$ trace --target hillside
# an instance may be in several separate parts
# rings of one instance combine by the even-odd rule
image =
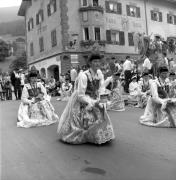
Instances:
[[[5,8],[0,8],[0,23],[5,22],[7,22],[19,20],[25,19],[24,18],[17,15],[19,8],[20,7],[3,7]]]
[[[17,21],[8,22],[0,23],[0,35],[11,34],[13,36],[21,36],[25,35],[25,24],[24,20],[15,20]]]

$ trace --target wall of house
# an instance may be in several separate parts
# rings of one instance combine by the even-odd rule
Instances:
[[[176,15],[176,1],[175,3],[171,3],[165,0],[158,0],[152,1],[154,0],[149,0],[147,4],[147,12],[148,24],[149,34],[153,33],[152,37],[154,38],[154,36],[159,34],[160,35],[166,39],[170,36],[176,36],[176,25],[168,24],[167,21],[167,14],[170,12]],[[155,9],[161,12],[162,12],[162,17],[163,21],[161,22],[159,22],[151,20],[151,10],[153,10]]]
[[[28,23],[27,25],[29,19],[32,18],[34,19],[34,29],[33,29],[29,32],[28,30],[27,33],[27,42],[28,62],[31,63],[32,63],[41,59],[47,56],[50,56],[61,52],[62,50],[62,45],[61,41],[62,37],[61,35],[60,16],[60,6],[59,1],[56,1],[57,6],[57,10],[55,13],[48,17],[47,12],[47,6],[50,0],[43,0],[41,1],[32,1],[32,6],[29,7],[26,12],[26,28],[28,27]],[[40,9],[43,9],[44,11],[44,20],[41,24],[37,25],[36,24],[36,15]],[[57,42],[57,46],[53,47],[52,48],[51,41],[51,31],[53,30],[56,29]],[[44,51],[42,52],[40,52],[39,45],[39,38],[42,37],[43,35],[44,41]],[[33,42],[34,50],[34,56],[30,56],[30,43]]]

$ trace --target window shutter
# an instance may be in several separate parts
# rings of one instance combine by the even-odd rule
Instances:
[[[130,16],[130,6],[128,5],[126,6],[127,16]]]
[[[47,5],[47,11],[49,17],[51,14],[50,8],[50,4]]]
[[[140,18],[141,17],[140,13],[140,9],[141,8],[137,7],[136,8],[137,17]]]
[[[36,17],[36,25],[40,24],[39,23],[39,17],[37,12]]]
[[[128,33],[128,38],[129,46],[134,46],[133,33]]]
[[[44,14],[42,9],[41,11],[41,18],[43,22],[44,20]]]
[[[167,14],[167,23],[170,23],[169,14]]]
[[[28,31],[30,31],[30,21],[28,21]]]
[[[111,30],[106,30],[106,39],[109,44],[111,41]]]
[[[159,22],[162,22],[162,12],[159,12]]]
[[[125,45],[125,36],[123,31],[119,31],[119,44],[121,45]]]
[[[56,0],[54,0],[54,12],[58,11],[57,10]]]
[[[151,12],[151,20],[154,20],[154,13],[152,9]]]
[[[105,1],[106,12],[109,13],[110,12],[109,3],[108,1]]]
[[[176,26],[176,16],[174,16],[174,23]]]
[[[33,17],[31,20],[32,24],[32,28],[34,28],[34,22]]]
[[[117,3],[118,14],[122,14],[122,4],[121,3]]]

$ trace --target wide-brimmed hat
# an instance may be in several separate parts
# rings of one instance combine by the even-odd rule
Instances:
[[[175,76],[176,74],[175,72],[171,71],[169,74],[169,76]]]
[[[38,75],[37,70],[32,70],[30,71],[29,71],[28,75],[29,79],[31,77],[37,77]]]
[[[132,79],[137,79],[137,75],[133,75],[131,79],[134,80]]]
[[[93,61],[93,60],[97,60],[97,59],[101,60],[101,58],[102,58],[100,54],[96,53],[98,54],[93,54],[89,57],[88,61],[89,63]]]
[[[168,67],[166,66],[160,66],[158,70],[159,73],[165,72],[169,72]]]
[[[147,70],[142,73],[142,77],[149,75],[149,72]]]

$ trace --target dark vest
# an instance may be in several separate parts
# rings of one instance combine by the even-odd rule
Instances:
[[[86,73],[87,79],[87,86],[85,94],[89,95],[91,98],[96,99],[98,97],[98,93],[100,80],[95,80],[97,79],[90,81],[89,79],[87,74]]]
[[[28,92],[29,96],[28,100],[29,99],[31,99],[38,96],[38,95],[42,93],[41,88],[39,87],[35,88],[28,89],[27,87]]]
[[[157,91],[158,89],[158,94],[160,98],[164,99],[169,97],[169,92],[170,90],[169,85],[165,85],[167,86],[158,86]]]
[[[117,81],[114,80],[113,83],[111,81],[106,88],[106,89],[111,90],[111,91],[117,87]]]
[[[149,81],[147,85],[144,85],[144,81],[142,87],[142,92],[145,92],[149,90],[150,88],[149,83]]]

